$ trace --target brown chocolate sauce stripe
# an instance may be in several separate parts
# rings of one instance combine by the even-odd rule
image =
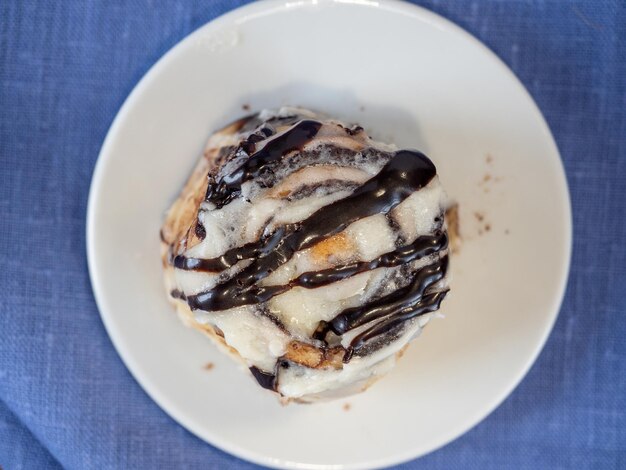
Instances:
[[[224,310],[237,306],[256,302],[249,288],[291,259],[295,252],[308,248],[322,240],[342,231],[353,222],[369,216],[381,213],[386,214],[409,196],[430,182],[436,174],[436,169],[430,160],[420,152],[403,150],[395,153],[391,160],[383,167],[379,173],[359,187],[349,196],[322,208],[300,223],[283,226],[285,236],[279,237],[273,235],[267,239],[231,250],[219,258],[205,261],[219,265],[226,265],[234,258],[252,253],[256,258],[251,264],[232,278],[213,289],[188,298],[188,304],[192,310],[200,309],[205,311]],[[244,248],[250,252],[240,252]]]
[[[268,373],[254,366],[250,366],[250,371],[261,387],[274,391],[276,391],[277,382],[276,379],[277,379],[276,375],[272,373]]]
[[[433,292],[425,294],[426,290],[445,276],[448,264],[447,255],[435,262],[418,270],[411,284],[389,295],[361,307],[346,310],[335,318],[343,316],[352,317],[356,311],[366,312],[381,306],[393,307],[384,312],[381,321],[379,316],[371,317],[363,321],[364,315],[358,318],[351,326],[346,322],[341,323],[348,326],[344,332],[356,326],[378,319],[380,320],[371,327],[362,332],[352,340],[342,361],[347,364],[357,352],[369,341],[390,331],[394,328],[411,319],[438,310],[442,301],[447,294],[448,290]],[[275,391],[277,376],[263,371],[253,366],[249,368],[259,384],[263,387]],[[325,325],[326,333],[324,333],[322,339],[330,329],[337,334],[342,334],[333,329],[332,322]],[[321,321],[320,325],[326,323]]]
[[[223,255],[219,257],[210,259],[194,258],[189,258],[182,255],[176,256],[173,260],[174,267],[178,269],[208,272],[220,272],[233,266],[238,262],[243,260],[265,256],[273,251],[285,236],[288,225],[279,228],[268,237],[261,240],[249,243],[229,250]]]
[[[172,263],[177,269],[204,272],[218,272],[230,268],[239,261],[245,259],[252,258],[260,254],[261,250],[257,251],[253,248],[259,246],[258,242],[253,242],[240,247],[236,248],[217,258],[209,259],[198,258],[181,255],[175,256]],[[282,199],[292,200],[311,196],[315,190],[329,186],[338,187],[342,186],[346,191],[356,189],[359,185],[358,183],[341,180],[331,180],[328,182],[320,183],[313,185],[304,185],[290,195]],[[206,231],[198,219],[195,229],[196,236],[202,240],[206,237]],[[270,238],[279,235],[275,232],[270,235]]]
[[[324,286],[345,279],[354,275],[383,267],[386,268],[394,267],[409,263],[446,249],[448,244],[448,240],[446,232],[438,231],[432,235],[420,236],[413,242],[386,253],[373,260],[366,262],[357,262],[347,265],[332,268],[315,272],[307,272],[302,274],[290,282],[288,286],[291,287],[298,286],[308,288],[314,288]]]
[[[413,318],[438,310],[442,301],[449,291],[445,290],[424,295],[420,303],[412,308],[402,309],[398,313],[387,318],[362,332],[352,340],[344,356],[343,361],[345,363],[349,362],[353,355],[366,345],[367,342],[376,337],[384,334],[403,323]]]
[[[286,154],[303,148],[305,144],[312,140],[322,126],[322,122],[311,120],[301,120],[279,136],[267,142],[265,146],[253,154],[240,166],[233,172],[223,177],[216,183],[210,184],[207,192],[206,199],[221,208],[239,194],[242,184],[260,175],[271,164],[281,160]],[[264,139],[261,135],[249,141],[244,142],[243,150],[247,152],[251,151],[256,147],[256,143]]]
[[[410,284],[387,295],[360,306],[344,310],[329,322],[321,321],[313,337],[320,340],[324,340],[329,330],[339,336],[350,330],[376,320],[386,321],[405,313],[420,307],[425,291],[444,277],[448,267],[448,259],[447,255],[418,270],[415,274]]]
[[[373,260],[365,262],[356,262],[327,269],[313,272],[305,272],[285,285],[259,286],[252,286],[245,291],[245,295],[239,295],[234,301],[234,306],[262,303],[295,287],[301,287],[309,289],[320,287],[340,281],[358,274],[380,268],[389,268],[412,262],[440,251],[446,249],[448,242],[447,235],[443,232],[439,231],[432,235],[418,237],[412,244],[400,247],[393,251],[384,254]]]

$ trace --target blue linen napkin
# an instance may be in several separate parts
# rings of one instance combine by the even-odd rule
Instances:
[[[85,260],[85,212],[90,179],[102,140],[120,105],[141,76],[169,48],[200,25],[245,1],[125,1],[67,0],[63,2],[4,0],[0,5],[0,464],[5,470],[48,468],[102,469],[107,468],[256,468],[200,441],[168,417],[144,393],[125,368],[104,331],[91,291]],[[466,435],[437,452],[398,468],[534,469],[539,468],[626,468],[626,135],[626,5],[622,0],[468,1],[435,0],[418,2],[463,26],[491,47],[517,74],[533,96],[549,122],[562,154],[572,194],[575,233],[571,276],[561,314],[543,353],[523,383],[492,415]]]

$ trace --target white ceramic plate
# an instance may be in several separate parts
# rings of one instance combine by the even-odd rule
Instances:
[[[567,186],[558,152],[548,128],[534,102],[507,67],[472,36],[437,15],[408,4],[365,0],[313,1],[267,1],[246,6],[207,24],[178,44],[147,73],[123,105],[106,138],[94,174],[89,201],[87,234],[90,274],[103,321],[122,359],[148,394],[178,422],[209,443],[245,459],[270,466],[289,468],[368,468],[394,464],[420,456],[456,438],[489,414],[517,385],[537,357],[556,318],[567,277],[571,242],[571,218]],[[461,204],[462,251],[453,259],[453,293],[444,304],[445,319],[432,322],[395,370],[363,395],[328,404],[282,407],[198,333],[182,326],[168,304],[162,285],[158,234],[163,215],[187,177],[211,131],[244,113],[242,106],[257,109],[287,104],[311,107],[363,125],[377,138],[424,150],[435,162],[449,195]],[[207,362],[215,364],[212,370],[203,369]]]

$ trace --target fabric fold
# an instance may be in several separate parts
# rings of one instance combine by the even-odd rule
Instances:
[[[0,401],[0,467],[13,470],[47,469],[52,470],[63,468],[48,450],[38,439],[19,419],[6,405],[1,399]]]

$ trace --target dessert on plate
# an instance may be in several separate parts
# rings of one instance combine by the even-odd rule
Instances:
[[[181,193],[168,212],[161,231],[163,263],[168,294],[184,322],[206,333],[218,346],[241,362],[262,387],[275,391],[285,401],[310,402],[357,393],[390,370],[407,345],[435,315],[448,292],[448,237],[444,212],[445,196],[434,165],[424,154],[372,140],[361,127],[349,125],[302,108],[281,108],[246,116],[210,136],[205,151]]]

